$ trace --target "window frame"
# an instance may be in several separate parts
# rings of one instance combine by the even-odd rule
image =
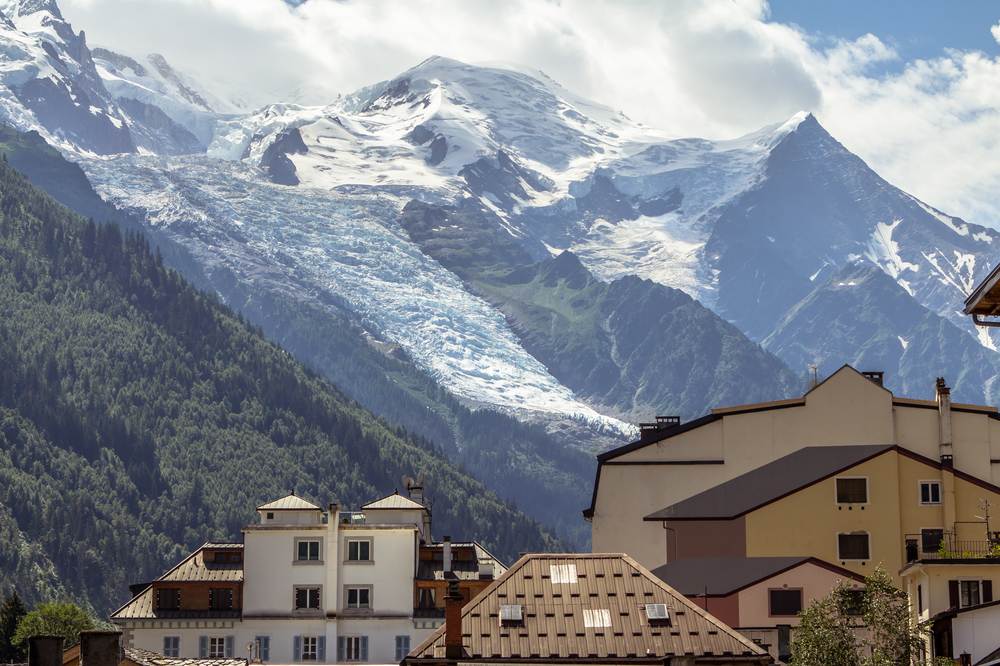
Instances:
[[[226,636],[208,636],[207,654],[207,658],[212,659],[222,659],[226,658]],[[216,644],[221,646],[221,652],[216,652],[215,649]]]
[[[172,587],[162,587],[160,588],[156,588],[156,597],[155,601],[157,610],[165,610],[172,611],[181,610],[181,589]],[[161,602],[161,593],[166,592],[167,591],[175,593],[176,605],[164,606]]]
[[[350,611],[369,611],[374,608],[373,599],[373,585],[367,584],[344,584],[344,609]],[[358,604],[360,604],[360,594],[363,590],[367,595],[367,605],[351,605],[350,598],[350,594],[353,590],[358,592]]]
[[[301,635],[300,637],[301,641],[299,659],[302,662],[319,662],[319,640],[317,635]],[[307,644],[311,641],[311,655],[307,656]]]
[[[943,527],[932,526],[934,527],[921,527],[919,531],[920,535],[919,547],[921,554],[936,553],[940,550],[940,546],[944,543],[944,537],[945,531]],[[937,550],[924,550],[924,532],[934,530],[941,531],[941,541]]]
[[[402,662],[409,653],[411,648],[411,637],[409,634],[395,635],[395,662]]]
[[[805,607],[804,602],[804,589],[800,587],[781,587],[779,588],[768,588],[768,613],[769,617],[797,617]],[[797,592],[799,600],[799,610],[793,613],[775,613],[772,594],[776,592]]]
[[[230,611],[235,609],[235,591],[230,587],[216,587],[214,588],[209,588],[209,609],[212,611]],[[219,593],[223,593],[223,598],[228,598],[228,605],[221,605],[218,603]]]
[[[343,662],[358,663],[364,663],[368,661],[367,655],[363,659],[361,655],[362,651],[362,642],[369,640],[367,635],[352,635],[339,636],[344,640],[344,645]],[[364,652],[368,652],[366,644]],[[341,656],[338,654],[338,662]],[[350,655],[353,651],[354,655]],[[355,642],[352,646],[352,642]]]
[[[921,506],[938,506],[942,504],[942,484],[940,480],[936,479],[924,479],[922,480],[918,480],[918,504]],[[929,486],[933,485],[937,487],[937,491],[938,497],[937,501],[923,501],[923,487],[926,483]],[[931,496],[930,490],[927,497]]]
[[[834,477],[834,493],[835,504],[839,506],[866,506],[870,504],[870,482],[868,476],[858,475],[853,476],[838,476]],[[862,502],[855,502],[841,501],[840,498],[838,483],[841,480],[863,480],[865,485],[865,500]]]
[[[860,531],[842,532],[837,532],[835,544],[838,560],[844,562],[869,562],[872,558],[872,542],[871,533],[865,530]],[[867,558],[851,558],[842,556],[840,540],[840,536],[859,536],[864,534],[867,538]]]
[[[180,658],[180,636],[163,636],[163,644],[164,656],[175,658]],[[168,641],[172,642],[172,646],[168,648]]]
[[[359,565],[374,564],[374,539],[371,537],[345,537],[344,564]],[[351,545],[358,544],[358,552],[360,556],[360,544],[365,542],[368,546],[368,559],[351,559]]]
[[[323,610],[323,585],[293,585],[293,612],[302,613],[318,612]],[[306,605],[302,607],[297,606],[298,592],[303,589],[306,593]],[[310,592],[316,591],[317,605],[314,607],[309,605],[310,599]]]
[[[324,564],[323,555],[323,539],[315,537],[295,537],[293,549],[293,565],[320,565]],[[300,548],[302,544],[310,544],[313,543],[317,544],[316,548],[317,554],[316,559],[300,559]]]
[[[982,604],[983,590],[982,579],[960,578],[958,580],[959,594],[959,603],[958,608],[965,608]],[[977,600],[975,603],[963,603],[963,593],[966,585],[971,585],[975,584]]]

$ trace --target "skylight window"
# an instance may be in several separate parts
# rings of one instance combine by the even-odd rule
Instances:
[[[584,609],[584,624],[585,628],[596,628],[611,627],[611,617],[609,609]]]
[[[522,606],[519,604],[506,604],[500,606],[499,618],[501,626],[520,623],[523,619]]]
[[[578,582],[577,569],[575,564],[561,564],[557,565],[550,565],[550,576],[552,584],[575,584]]]
[[[645,610],[647,617],[651,624],[658,623],[669,623],[670,617],[666,604],[660,603],[645,604]]]

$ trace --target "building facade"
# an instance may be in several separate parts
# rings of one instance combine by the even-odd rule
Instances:
[[[422,549],[450,551],[450,542],[435,544],[430,535],[430,512],[422,503],[396,493],[363,506],[360,511],[342,511],[333,503],[325,510],[293,494],[257,508],[258,522],[243,528],[243,544],[206,544],[142,590],[110,619],[124,631],[126,645],[175,657],[225,658],[240,657],[267,663],[396,663],[444,619],[443,609],[433,614],[418,609],[418,583]],[[462,588],[480,588],[504,571],[503,565],[480,546],[471,552],[484,558],[474,563],[475,577],[465,574]],[[459,557],[441,561],[441,576],[451,576],[450,567],[471,568]]]

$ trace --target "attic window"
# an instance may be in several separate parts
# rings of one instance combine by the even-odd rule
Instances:
[[[550,575],[552,584],[575,584],[578,582],[577,569],[575,564],[550,565]]]
[[[584,609],[584,628],[594,628],[611,627],[611,617],[609,609]]]
[[[660,603],[654,603],[650,604],[645,604],[645,610],[647,618],[651,625],[657,624],[665,624],[669,625],[670,621],[670,616],[666,604]]]
[[[505,604],[500,606],[499,619],[501,626],[506,626],[518,624],[523,620],[522,606],[519,604]]]

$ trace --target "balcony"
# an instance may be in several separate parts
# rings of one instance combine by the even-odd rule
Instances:
[[[926,530],[921,534],[905,534],[905,558],[907,563],[932,560],[953,560],[1000,559],[1000,532],[989,532],[989,538],[962,538],[954,533],[937,530]]]

